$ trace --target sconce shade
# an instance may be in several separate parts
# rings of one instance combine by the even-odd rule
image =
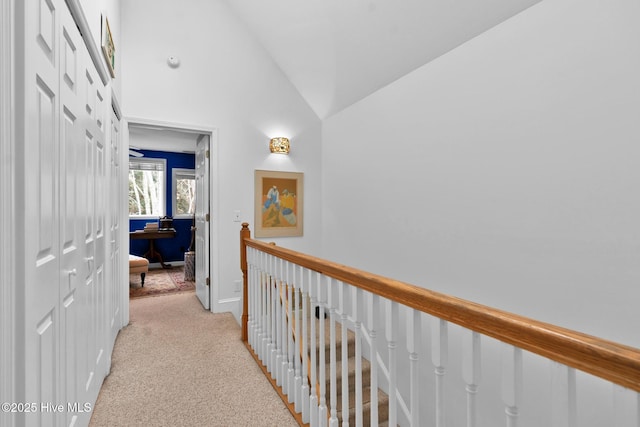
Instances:
[[[270,139],[270,149],[271,153],[288,154],[290,150],[290,146],[289,139],[285,137],[278,137]]]

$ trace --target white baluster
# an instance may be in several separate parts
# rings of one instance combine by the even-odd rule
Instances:
[[[265,329],[263,335],[263,340],[265,359],[265,363],[270,373],[273,373],[272,364],[272,357],[271,353],[272,349],[272,320],[273,316],[272,311],[272,290],[269,264],[270,260],[268,254],[263,254],[263,261],[264,271],[263,276],[265,283],[266,298],[265,305]]]
[[[269,306],[268,308],[269,312],[268,319],[268,339],[267,343],[269,367],[269,371],[275,379],[276,371],[275,367],[276,365],[276,358],[277,354],[276,347],[277,333],[276,335],[277,321],[277,314],[275,302],[276,286],[276,282],[273,271],[273,257],[269,255],[267,261],[268,265],[267,266],[268,270],[267,283],[269,296],[268,301]]]
[[[269,280],[266,262],[266,254],[261,253],[261,274],[260,274],[262,293],[262,305],[261,314],[262,314],[260,334],[261,343],[262,361],[265,366],[269,367],[269,348],[270,322],[270,303]]]
[[[446,373],[446,368],[448,361],[448,323],[441,319],[435,318],[432,323],[432,361],[435,367],[436,397],[436,427],[443,427],[446,425],[445,396],[445,382],[444,377]]]
[[[282,362],[283,358],[282,351],[282,303],[281,299],[282,289],[282,282],[277,270],[276,273],[275,280],[276,286],[274,290],[275,294],[276,326],[275,344],[276,352],[276,359],[274,367],[276,383],[278,386],[282,387]]]
[[[355,323],[355,377],[355,388],[356,396],[355,403],[356,427],[363,427],[362,411],[363,411],[362,378],[362,361],[361,346],[362,332],[361,323],[362,312],[361,307],[363,291],[359,288],[352,286],[352,312]]]
[[[281,288],[279,294],[279,305],[281,309],[280,335],[281,339],[280,343],[282,355],[280,369],[282,389],[283,393],[287,395],[289,391],[289,386],[287,374],[288,364],[288,334],[287,303],[287,293],[288,285],[284,273],[284,261],[280,259],[280,277]]]
[[[260,311],[259,322],[260,326],[257,332],[257,345],[260,349],[261,356],[260,360],[267,366],[266,350],[267,340],[268,335],[267,326],[268,321],[267,314],[268,299],[267,286],[267,282],[264,264],[264,253],[260,253],[258,258],[259,264],[260,295]]]
[[[419,358],[418,353],[421,341],[421,312],[413,309],[407,308],[407,349],[409,353],[410,383],[410,401],[411,417],[410,422],[412,427],[419,427],[419,414],[420,410],[419,403],[419,367],[418,362]]]
[[[507,427],[515,427],[518,425],[519,413],[519,408],[522,398],[523,377],[522,362],[522,350],[510,345],[504,345],[502,361],[502,395],[505,406],[506,420]]]
[[[247,295],[244,295],[244,289],[243,292],[243,301],[246,297],[248,310],[247,315],[247,341],[250,347],[253,347],[252,331],[253,329],[253,321],[252,304],[254,298],[252,294],[253,290],[252,286],[254,281],[252,281],[253,275],[251,259],[251,248],[245,248],[247,269],[246,277],[247,279]]]
[[[271,282],[270,286],[271,296],[271,328],[272,332],[271,339],[271,369],[272,377],[277,379],[279,370],[278,368],[279,364],[278,353],[278,349],[279,319],[280,319],[277,299],[278,301],[278,295],[279,285],[275,269],[275,257],[270,256],[270,274]]]
[[[251,344],[257,353],[258,352],[257,343],[258,330],[260,326],[259,319],[259,315],[260,295],[259,265],[258,267],[257,260],[258,254],[257,249],[251,248],[251,258],[252,262],[251,267],[251,278],[252,288],[251,299],[252,297],[251,306],[251,322],[252,326],[251,333]]]
[[[398,326],[399,306],[397,302],[386,300],[386,336],[388,349],[389,363],[389,425],[393,426],[397,425],[397,343],[396,345]]]
[[[262,274],[260,270],[259,259],[259,254],[256,250],[255,255],[255,268],[254,279],[255,283],[254,306],[254,316],[253,342],[253,347],[255,348],[260,360],[263,361],[262,346],[262,339],[261,335],[262,327],[262,315],[261,311],[263,302],[263,296],[262,291],[263,287],[262,280]]]
[[[253,327],[251,331],[251,347],[253,347],[261,361],[262,357],[260,353],[261,347],[261,343],[259,340],[259,335],[261,327],[260,309],[262,302],[262,284],[260,280],[260,271],[259,258],[260,254],[257,250],[252,248],[253,274],[253,314],[252,323]]]
[[[466,384],[467,400],[467,427],[475,427],[478,421],[477,408],[477,393],[481,378],[481,334],[470,330],[464,332],[462,349],[463,353],[462,376]]]
[[[263,357],[263,362],[267,367],[268,371],[271,372],[270,347],[271,321],[271,302],[270,282],[269,275],[267,254],[262,253],[262,276],[265,300],[263,304],[264,309],[263,314],[264,317],[262,335]]]
[[[258,252],[258,269],[260,293],[260,301],[259,306],[260,314],[258,322],[259,326],[256,337],[256,345],[259,349],[260,359],[266,366],[264,341],[266,329],[265,307],[267,295],[266,294],[265,275],[263,261],[263,253]]]
[[[551,361],[551,368],[552,372],[551,379],[551,427],[575,427],[577,418],[576,387],[576,374],[574,369],[562,364]]]
[[[347,318],[348,316],[345,298],[345,289],[346,285],[342,282],[338,280],[339,305],[339,309],[341,317],[341,355],[342,377],[341,383],[342,389],[342,427],[349,427],[349,401],[348,362],[347,364],[348,358]]]
[[[330,414],[329,423],[330,427],[338,427],[337,408],[337,379],[336,368],[337,364],[336,349],[336,313],[334,297],[335,299],[335,290],[333,284],[334,280],[327,276],[328,301],[330,313],[330,340],[329,344],[330,356]]]
[[[369,329],[371,355],[370,360],[371,367],[370,374],[371,378],[370,383],[370,407],[371,427],[374,427],[378,425],[378,376],[377,347],[378,314],[379,312],[379,296],[374,294],[368,294],[369,297],[368,302],[367,325]]]
[[[302,409],[302,394],[301,347],[304,343],[301,328],[301,319],[300,319],[302,291],[302,268],[298,269],[296,265],[292,266],[294,294],[293,306],[295,331],[295,342],[291,344],[294,345],[295,353],[294,359],[295,373],[294,377],[295,403],[294,407],[296,412],[301,413]],[[297,274],[295,273],[299,273],[300,278],[296,278]]]
[[[322,276],[318,274],[318,283],[319,313],[319,332],[318,332],[320,340],[319,349],[319,359],[318,363],[320,391],[320,399],[318,411],[318,415],[319,425],[323,426],[327,424],[327,420],[326,387],[326,365],[325,354],[326,350],[325,335],[325,321],[324,317],[325,309],[325,294],[321,281]]]
[[[613,386],[613,391],[614,427],[640,427],[640,394],[630,389],[614,384]]]
[[[257,343],[258,331],[260,326],[259,319],[259,307],[261,302],[260,297],[260,288],[259,271],[256,258],[258,254],[254,248],[250,248],[251,261],[250,270],[250,294],[249,292],[250,298],[250,334],[249,334],[251,346],[258,355],[259,353],[259,349]]]
[[[308,339],[308,328],[309,314],[308,309],[309,303],[308,280],[305,280],[307,270],[301,267],[300,276],[300,284],[302,299],[302,341],[303,345],[301,359],[302,357],[302,372],[301,377],[302,386],[301,390],[302,404],[302,417],[303,423],[310,423],[310,394],[309,381],[310,375],[308,358],[309,352]]]
[[[295,398],[296,389],[295,384],[294,353],[293,328],[295,324],[293,312],[294,308],[293,292],[294,286],[291,273],[291,264],[286,261],[286,276],[288,284],[287,304],[288,310],[287,322],[288,342],[288,369],[287,373],[288,383],[288,393],[289,403],[293,403]]]
[[[251,262],[251,248],[245,248],[247,260],[247,306],[248,310],[247,317],[247,340],[251,348],[253,348],[253,307],[254,295],[252,295],[253,291],[253,266]],[[244,292],[243,297],[244,299]]]
[[[310,350],[311,359],[310,374],[310,427],[316,427],[320,425],[319,423],[318,412],[320,403],[317,386],[318,382],[317,374],[318,370],[317,357],[317,337],[316,328],[317,322],[313,314],[317,310],[319,310],[318,299],[317,301],[318,289],[317,284],[311,280],[315,276],[317,282],[317,278],[320,274],[309,271],[309,289],[311,304],[311,312],[309,315],[311,321],[309,342],[311,347]]]
[[[262,278],[262,272],[260,262],[261,255],[259,251],[254,250],[255,270],[255,274],[254,279],[256,283],[256,300],[254,306],[256,312],[256,316],[254,320],[255,327],[254,334],[254,345],[260,355],[260,360],[263,360],[262,347],[262,333],[264,325],[263,322],[263,313],[262,311],[264,303],[264,286]]]

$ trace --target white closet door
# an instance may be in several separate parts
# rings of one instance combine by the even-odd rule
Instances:
[[[26,1],[18,6],[25,9],[25,23],[23,30],[25,56],[23,81],[16,96],[24,101],[24,110],[16,111],[17,131],[23,133],[23,149],[21,153],[24,189],[24,218],[17,219],[26,221],[23,225],[25,230],[23,267],[17,269],[24,272],[25,285],[24,290],[24,356],[20,374],[24,379],[24,402],[53,402],[64,401],[60,356],[61,338],[60,284],[74,281],[73,271],[62,270],[59,204],[60,200],[60,145],[59,54],[59,23],[60,9],[65,4],[58,0]],[[63,414],[42,411],[37,407],[37,413],[28,415],[28,425],[58,425]]]
[[[82,120],[82,137],[80,142],[82,146],[82,168],[84,177],[79,196],[83,210],[80,225],[85,246],[86,271],[79,296],[83,309],[80,314],[81,322],[76,326],[79,339],[78,353],[80,358],[80,376],[81,392],[84,398],[83,402],[94,402],[97,397],[102,381],[108,372],[110,359],[107,353],[110,349],[109,343],[108,312],[107,307],[111,290],[106,284],[110,266],[107,260],[108,231],[106,227],[108,214],[107,209],[109,196],[107,175],[108,149],[105,142],[105,89],[87,53],[86,60],[81,63],[80,92],[83,113]]]
[[[84,68],[85,104],[85,157],[88,170],[87,179],[86,205],[89,210],[85,218],[85,234],[88,256],[93,258],[92,269],[85,286],[85,307],[89,307],[92,312],[86,313],[85,319],[91,319],[87,352],[88,357],[87,390],[91,399],[97,396],[102,379],[107,373],[107,359],[106,352],[108,340],[107,315],[107,245],[111,245],[111,240],[107,241],[107,232],[106,227],[108,198],[109,198],[107,175],[107,158],[108,150],[105,143],[104,123],[105,109],[104,88],[91,62],[87,61]]]
[[[111,298],[109,304],[109,345],[108,350],[110,355],[117,335],[121,327],[121,307],[123,288],[119,282],[122,276],[120,267],[121,265],[120,235],[121,229],[120,219],[122,208],[120,203],[122,199],[121,194],[122,190],[119,185],[120,169],[121,135],[120,128],[121,126],[120,119],[112,107],[110,113],[110,200],[109,213],[110,247],[109,260],[111,268],[111,277],[109,282],[111,290]]]
[[[78,402],[86,397],[82,394],[82,388],[77,370],[78,362],[80,297],[85,279],[90,274],[92,261],[86,254],[86,246],[82,230],[83,219],[82,198],[83,183],[87,182],[88,178],[82,159],[84,146],[83,116],[86,114],[82,100],[81,79],[82,64],[87,60],[82,39],[71,17],[67,12],[65,5],[61,4],[62,10],[59,17],[61,23],[59,75],[60,87],[60,116],[59,177],[60,181],[59,192],[61,263],[62,274],[59,291],[58,309],[60,313],[60,381],[65,402]],[[65,407],[63,413],[65,426],[76,423],[79,415]]]
[[[22,336],[16,352],[19,363],[16,370],[17,383],[22,384],[15,401],[35,403],[34,413],[24,415],[24,425],[87,425],[91,411],[83,403],[95,403],[103,379],[108,371],[110,346],[109,303],[114,286],[108,288],[106,283],[114,264],[107,262],[107,251],[118,252],[117,236],[108,241],[107,219],[109,202],[109,151],[105,143],[105,88],[94,67],[81,36],[63,0],[31,0],[16,3],[17,16],[25,21],[16,25],[19,30],[17,51],[24,50],[25,55],[16,72],[16,99],[22,100],[15,112],[18,144],[17,169],[22,171],[19,203],[24,203],[24,217],[17,219],[18,235],[24,230],[25,239],[16,246],[16,258],[22,261],[16,269],[25,280],[19,296],[21,318],[16,329]]]

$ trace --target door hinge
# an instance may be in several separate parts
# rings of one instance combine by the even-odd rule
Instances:
[[[205,216],[205,221],[209,222],[210,220],[210,215],[208,212]]]
[[[208,150],[205,151],[205,156],[207,159],[210,158],[210,151]]]
[[[206,279],[206,286],[209,287],[210,287],[210,279],[208,276]]]

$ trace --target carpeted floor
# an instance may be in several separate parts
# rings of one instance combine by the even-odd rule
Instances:
[[[154,296],[187,291],[195,291],[195,282],[184,280],[184,266],[175,266],[168,269],[157,268],[155,269],[150,269],[146,275],[145,280],[144,287],[141,286],[141,278],[139,273],[129,275],[130,291],[130,298],[136,298],[150,296]]]
[[[138,298],[130,301],[130,324],[121,331],[115,344],[110,375],[106,378],[94,409],[89,426],[298,426],[240,339],[241,329],[231,313],[213,314],[203,309],[194,293],[179,293],[154,298]]]

